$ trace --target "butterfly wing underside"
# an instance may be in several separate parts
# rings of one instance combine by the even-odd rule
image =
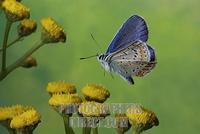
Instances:
[[[122,78],[126,79],[129,83],[134,84],[134,82],[132,78],[132,76],[139,76],[141,77],[145,75],[150,72],[150,70],[154,68],[155,66],[155,62],[151,61],[152,57],[148,47],[147,44],[141,41],[138,41],[130,43],[128,47],[113,53],[110,59],[110,65],[114,72],[118,73]]]

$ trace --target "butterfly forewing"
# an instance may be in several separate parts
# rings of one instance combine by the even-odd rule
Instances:
[[[114,38],[108,48],[106,53],[112,53],[122,48],[124,48],[129,45],[128,44],[129,42],[133,42],[139,40],[146,42],[148,39],[148,28],[146,23],[144,19],[141,17],[137,15],[133,15],[135,16],[131,16],[122,26],[119,31]]]

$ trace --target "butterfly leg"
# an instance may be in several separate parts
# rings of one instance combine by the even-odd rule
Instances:
[[[110,72],[111,77],[114,79],[114,77],[112,73]]]
[[[130,76],[124,78],[130,83],[128,84],[134,85],[134,81],[132,77]]]
[[[130,76],[126,76],[120,75],[124,80],[128,81],[129,84],[134,85],[134,81],[132,77]]]

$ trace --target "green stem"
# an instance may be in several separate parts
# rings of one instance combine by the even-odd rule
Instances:
[[[23,134],[33,134],[33,131],[31,130],[26,129],[26,130],[20,132]]]
[[[10,134],[17,134],[16,129],[14,129],[10,128],[10,120],[4,120],[6,121],[2,121],[1,124],[2,125],[6,128],[9,133]]]
[[[9,134],[17,134],[17,133],[15,129],[7,128],[7,129],[9,132]]]
[[[17,68],[20,67],[24,60],[30,56],[34,52],[42,46],[45,44],[41,41],[35,45],[29,50],[21,57],[15,62],[9,66],[4,70],[0,72],[0,81],[1,81],[11,72]]]
[[[83,134],[90,134],[91,132],[91,128],[89,127],[83,127]]]
[[[6,51],[8,38],[12,23],[12,22],[7,19],[6,24],[5,32],[4,36],[3,45],[2,52],[3,50],[2,57],[2,66],[1,70],[4,71],[6,68]]]
[[[90,118],[84,117],[84,124],[85,122],[82,133],[85,134],[91,134],[90,120]]]
[[[18,37],[6,46],[6,48],[8,48],[15,44],[17,42],[21,40],[22,38],[23,37],[19,36]],[[2,49],[4,48],[0,49],[0,52],[4,50]]]
[[[69,120],[70,119],[69,115],[63,115],[63,119],[65,128],[65,133],[68,134],[74,134],[74,132],[72,128],[71,129]]]
[[[118,134],[123,134],[125,133],[119,130],[117,130]]]
[[[140,132],[136,131],[135,130],[134,134],[140,134]]]
[[[98,127],[96,127],[91,130],[93,130],[93,134],[98,134]]]

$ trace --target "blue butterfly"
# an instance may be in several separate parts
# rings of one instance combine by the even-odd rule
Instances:
[[[147,74],[155,67],[156,63],[156,57],[154,49],[146,43],[148,39],[148,30],[147,25],[144,19],[138,15],[134,15],[129,18],[122,26],[110,44],[105,54],[98,55],[97,58],[98,60],[105,69],[106,71],[113,72],[120,75],[120,76],[131,84],[134,84],[134,81],[132,77],[135,76],[141,77],[146,75]]]

